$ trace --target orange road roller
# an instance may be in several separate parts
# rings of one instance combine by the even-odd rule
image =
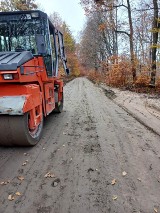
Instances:
[[[42,135],[44,117],[45,117],[54,111],[61,112],[63,109],[63,82],[60,75],[59,68],[59,63],[63,64],[64,70],[66,74],[69,74],[69,70],[67,66],[67,61],[64,50],[63,34],[53,26],[46,13],[37,10],[35,11],[25,11],[3,12],[0,13],[0,145],[5,146],[12,146],[16,145],[21,146],[35,146],[40,139]]]

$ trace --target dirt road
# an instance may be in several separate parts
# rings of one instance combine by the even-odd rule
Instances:
[[[151,132],[105,96],[102,90],[94,85],[85,78],[79,78],[68,83],[65,87],[65,104],[63,113],[56,115],[50,115],[45,121],[45,125],[42,139],[36,147],[30,148],[0,148],[0,213],[110,213],[149,213],[160,212],[160,137]]]

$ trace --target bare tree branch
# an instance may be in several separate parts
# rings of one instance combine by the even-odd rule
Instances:
[[[125,34],[130,37],[130,34],[125,31],[120,31],[116,30],[115,32],[117,33],[121,33]]]

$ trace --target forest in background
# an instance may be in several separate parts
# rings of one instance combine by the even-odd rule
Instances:
[[[158,88],[160,83],[160,23],[159,10],[160,2],[157,0],[143,0],[138,1],[128,0],[81,0],[81,4],[87,15],[87,20],[86,25],[82,33],[79,51],[80,59],[83,66],[90,76],[95,81],[102,81],[112,86],[127,87],[139,86],[141,87],[150,86]]]
[[[50,19],[56,27],[62,31],[64,35],[65,48],[69,66],[71,73],[71,77],[77,77],[81,75],[87,76],[92,80],[97,83],[103,82],[111,86],[127,88],[138,87],[153,87],[159,90],[160,88],[160,21],[159,12],[160,2],[157,0],[143,0],[138,1],[128,0],[80,0],[81,5],[85,11],[87,19],[84,27],[80,33],[80,39],[77,43],[69,27],[66,22],[62,20],[59,14],[53,11],[50,15]],[[28,10],[39,9],[41,5],[37,5],[35,0],[1,0],[0,5],[0,11]]]

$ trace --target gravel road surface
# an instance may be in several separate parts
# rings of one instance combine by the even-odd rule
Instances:
[[[18,147],[6,148],[0,147],[0,213],[149,213],[160,212],[160,137],[149,130],[128,114],[121,108],[105,96],[103,90],[93,84],[85,78],[79,78],[72,81],[65,86],[65,102],[64,111],[60,114],[53,114],[46,118],[44,128],[43,137],[37,146],[30,148],[16,148]]]

